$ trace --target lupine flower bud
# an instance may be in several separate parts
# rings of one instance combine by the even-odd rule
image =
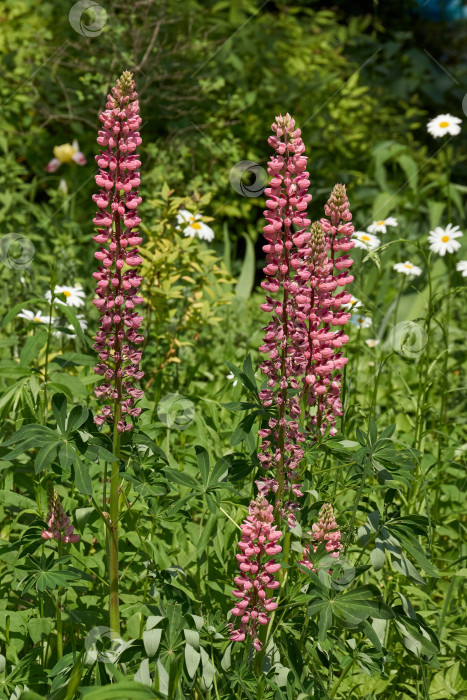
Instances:
[[[97,283],[95,305],[101,315],[101,324],[93,345],[101,361],[94,369],[96,373],[103,376],[106,381],[95,389],[96,397],[114,401],[114,406],[119,406],[120,417],[116,425],[119,432],[132,429],[131,417],[139,416],[141,409],[134,406],[134,402],[143,392],[132,387],[132,383],[142,378],[144,373],[140,369],[141,352],[135,349],[144,339],[138,330],[144,318],[133,309],[144,301],[138,294],[138,288],[142,280],[135,269],[143,262],[136,247],[143,241],[136,229],[141,222],[136,209],[142,200],[138,193],[140,175],[137,169],[141,164],[136,149],[141,145],[139,105],[132,74],[126,71],[109,93],[105,111],[99,117],[103,125],[96,142],[103,148],[95,159],[100,169],[95,181],[101,189],[93,198],[99,210],[93,220],[98,230],[93,239],[102,246],[94,255],[102,265],[93,275]],[[93,419],[98,426],[115,419],[115,410],[110,406],[104,406],[102,413]]]
[[[65,544],[78,542],[80,538],[80,534],[74,534],[74,527],[70,523],[70,519],[66,514],[60,501],[58,495],[53,486],[52,482],[47,482],[47,492],[48,512],[46,518],[48,529],[42,531],[41,536],[44,539],[51,539],[60,540]]]
[[[229,623],[231,634],[230,639],[234,641],[244,641],[247,635],[252,636],[255,650],[261,650],[261,643],[258,637],[259,625],[266,625],[269,621],[268,613],[276,609],[277,604],[267,593],[280,585],[273,575],[280,569],[280,564],[275,562],[274,556],[283,550],[278,541],[283,534],[272,524],[274,519],[273,508],[260,493],[255,500],[250,502],[249,515],[241,526],[242,536],[238,546],[241,553],[236,555],[241,575],[234,578],[237,588],[232,594],[239,600],[230,612],[241,619],[238,628]]]
[[[312,536],[316,544],[313,544],[313,552],[316,553],[320,542],[324,542],[326,552],[328,552],[332,558],[338,558],[343,547],[341,543],[341,534],[334,516],[332,504],[326,503],[320,509],[318,522],[312,525],[312,531],[307,534]],[[309,545],[304,546],[304,559],[298,562],[315,572],[315,570],[309,558]]]

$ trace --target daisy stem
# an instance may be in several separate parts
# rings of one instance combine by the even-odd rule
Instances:
[[[449,144],[445,149],[445,154],[446,176],[446,193],[447,205],[448,223],[452,222],[451,221],[451,201],[450,180],[451,166]]]
[[[49,378],[48,374],[49,356],[51,335],[53,306],[53,302],[55,297],[54,293],[55,285],[55,280],[52,280],[51,288],[50,289],[51,293],[49,307],[49,316],[47,330],[47,340],[45,354],[44,379],[44,402],[43,421],[44,425],[47,425],[48,399],[48,384]]]

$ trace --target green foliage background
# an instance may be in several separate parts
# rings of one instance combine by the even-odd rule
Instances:
[[[108,2],[104,31],[88,38],[73,30],[68,15],[73,2],[0,1],[0,106],[0,234],[20,233],[35,244],[34,263],[20,272],[0,262],[0,432],[1,522],[0,698],[105,699],[116,697],[449,699],[467,696],[465,605],[466,327],[465,288],[451,258],[428,257],[427,231],[448,222],[465,227],[465,132],[447,143],[433,140],[424,127],[429,119],[445,111],[462,118],[467,72],[463,61],[465,24],[434,24],[421,20],[414,3],[346,3],[222,1]],[[357,230],[391,214],[400,223],[374,255],[355,250],[355,293],[374,322],[371,331],[352,328],[345,387],[345,412],[338,438],[307,451],[301,533],[294,533],[297,559],[322,502],[332,499],[356,579],[342,589],[298,570],[290,574],[290,590],[276,617],[274,636],[262,675],[242,647],[230,644],[224,622],[231,603],[238,528],[253,493],[258,429],[264,417],[256,392],[263,381],[257,369],[264,317],[260,309],[262,198],[242,197],[232,189],[228,176],[237,162],[251,160],[265,169],[270,150],[266,143],[274,116],[289,111],[301,127],[309,158],[313,219],[318,219],[333,183],[346,183]],[[106,624],[105,522],[89,496],[104,504],[103,465],[109,457],[110,440],[95,429],[91,338],[98,318],[89,303],[84,311],[90,330],[83,332],[72,309],[62,309],[61,338],[51,337],[43,324],[25,324],[16,314],[23,308],[49,309],[43,296],[50,285],[81,283],[91,299],[94,267],[92,229],[97,119],[110,86],[126,67],[134,71],[143,117],[142,213],[147,301],[144,412],[135,439],[124,444],[121,562],[125,646],[117,657],[95,658],[83,646],[90,628]],[[39,538],[45,515],[45,481],[51,476],[82,538],[60,561]],[[202,214],[217,235],[212,245],[183,237],[176,227],[176,211],[183,207]],[[413,320],[427,339],[420,353],[396,353],[389,339],[392,326]],[[44,172],[55,146],[77,139],[88,165],[63,164],[54,175]],[[65,656],[57,658],[55,623],[57,590],[64,595]],[[171,427],[161,415],[161,399],[180,393],[181,422]],[[407,258],[424,267],[422,277],[409,281],[396,277],[392,265]],[[372,336],[382,341],[374,350],[364,342]],[[465,242],[457,259],[467,259]]]

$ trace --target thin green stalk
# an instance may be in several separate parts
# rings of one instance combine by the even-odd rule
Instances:
[[[345,668],[343,672],[338,679],[336,683],[331,691],[329,695],[329,699],[332,700],[335,696],[342,682],[348,674],[353,667],[356,659],[352,659],[352,662]]]
[[[453,592],[455,583],[455,576],[453,575],[451,579],[449,587],[445,598],[443,607],[438,624],[438,636],[440,639],[444,630],[444,622],[446,617]]]
[[[113,453],[117,460],[112,463],[111,471],[110,494],[110,525],[109,548],[109,593],[110,628],[116,635],[120,636],[119,602],[118,589],[119,580],[118,567],[118,546],[119,512],[119,488],[120,482],[119,471],[120,449],[120,433],[118,432],[117,425],[121,415],[121,407],[116,401],[115,411],[113,441]]]
[[[62,626],[61,603],[61,590],[59,586],[57,590],[56,613],[57,637],[57,659],[58,661],[62,658],[63,654],[63,633]],[[62,556],[63,544],[61,538],[58,541],[58,554],[59,560]],[[62,571],[62,564],[59,564],[59,570]]]
[[[54,292],[55,285],[53,283],[50,290],[51,292],[49,307],[49,319],[47,329],[48,334],[47,339],[45,354],[44,379],[44,404],[43,421],[44,425],[47,425],[48,401],[48,384],[49,378],[48,374],[49,358],[51,334],[52,323],[53,303],[55,297]]]

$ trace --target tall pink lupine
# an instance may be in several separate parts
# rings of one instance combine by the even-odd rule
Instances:
[[[139,416],[141,409],[133,405],[144,392],[133,384],[144,376],[139,365],[142,353],[138,346],[145,340],[139,330],[143,318],[134,309],[144,300],[137,292],[142,280],[136,269],[143,262],[136,246],[143,242],[137,228],[141,221],[136,210],[142,200],[138,193],[140,182],[138,148],[141,144],[139,106],[132,74],[126,70],[108,96],[105,110],[99,117],[102,123],[97,141],[102,150],[96,158],[99,169],[96,182],[101,189],[93,198],[99,210],[93,220],[98,230],[93,240],[102,245],[94,255],[102,264],[93,275],[97,282],[95,305],[101,314],[101,324],[94,343],[100,360],[94,370],[107,380],[95,390],[97,396],[113,403],[104,404],[101,414],[95,416],[94,421],[98,426],[107,421],[113,422],[113,453],[116,460],[112,463],[108,525],[108,560],[110,627],[118,635],[120,629],[119,604],[118,540],[120,469],[120,434],[132,429],[131,417]]]
[[[353,247],[351,217],[345,186],[335,185],[324,211],[329,218],[323,218],[312,226],[310,244],[297,275],[304,282],[300,297],[300,318],[305,321],[307,328],[308,359],[305,370],[305,384],[303,392],[306,406],[315,406],[316,410],[310,420],[319,434],[324,435],[328,429],[331,435],[336,435],[336,417],[343,414],[340,398],[342,376],[340,371],[347,361],[340,349],[350,339],[342,329],[351,317],[345,305],[351,300],[351,295],[341,288],[354,280],[349,271],[353,261],[346,253]]]
[[[251,636],[256,650],[261,650],[262,644],[258,637],[259,625],[267,625],[270,619],[268,614],[277,608],[277,603],[267,594],[280,586],[274,575],[280,568],[280,564],[275,562],[274,556],[283,550],[278,541],[283,534],[272,524],[274,520],[273,508],[260,493],[255,501],[251,501],[248,516],[241,526],[242,536],[238,546],[241,552],[237,557],[240,573],[234,580],[237,587],[232,594],[239,600],[231,611],[234,616],[241,618],[239,626],[235,628],[233,623],[229,623],[231,634],[230,638],[234,641],[244,641],[247,636]]]
[[[131,417],[138,416],[141,410],[133,404],[144,392],[132,384],[143,377],[139,364],[142,354],[138,347],[144,339],[138,330],[143,320],[134,308],[144,301],[137,293],[142,280],[135,269],[143,262],[136,247],[143,241],[136,227],[141,223],[136,209],[142,200],[138,193],[140,182],[138,147],[141,143],[139,105],[132,74],[126,70],[109,93],[105,111],[99,117],[103,125],[99,132],[97,142],[102,149],[96,160],[100,170],[95,182],[101,189],[93,198],[99,210],[93,221],[99,229],[93,239],[102,246],[94,255],[102,264],[93,275],[97,281],[95,305],[102,315],[100,329],[96,336],[94,347],[98,352],[100,360],[94,370],[107,380],[95,389],[96,396],[113,402],[103,406],[102,413],[93,418],[98,426],[109,420],[114,422],[118,432],[132,429]]]
[[[265,191],[267,196],[265,216],[267,223],[263,230],[267,243],[263,248],[268,263],[264,269],[266,279],[261,286],[269,293],[261,309],[274,315],[266,328],[266,336],[260,350],[270,356],[259,365],[268,378],[267,387],[259,395],[265,407],[277,406],[278,417],[269,419],[269,427],[259,430],[259,436],[263,439],[258,457],[265,469],[273,469],[273,476],[258,485],[263,494],[272,489],[276,494],[276,505],[281,507],[285,484],[290,483],[296,495],[301,495],[298,486],[293,484],[298,465],[305,454],[301,445],[306,437],[299,429],[297,420],[301,412],[298,395],[291,395],[288,390],[298,390],[306,361],[299,348],[296,337],[302,324],[296,319],[297,297],[301,287],[294,282],[295,270],[300,267],[303,256],[310,234],[307,229],[311,222],[307,217],[306,210],[312,198],[308,193],[309,179],[305,149],[300,130],[295,127],[295,121],[288,115],[276,117],[271,129],[276,133],[267,141],[276,151],[268,163],[268,174],[273,177]]]

